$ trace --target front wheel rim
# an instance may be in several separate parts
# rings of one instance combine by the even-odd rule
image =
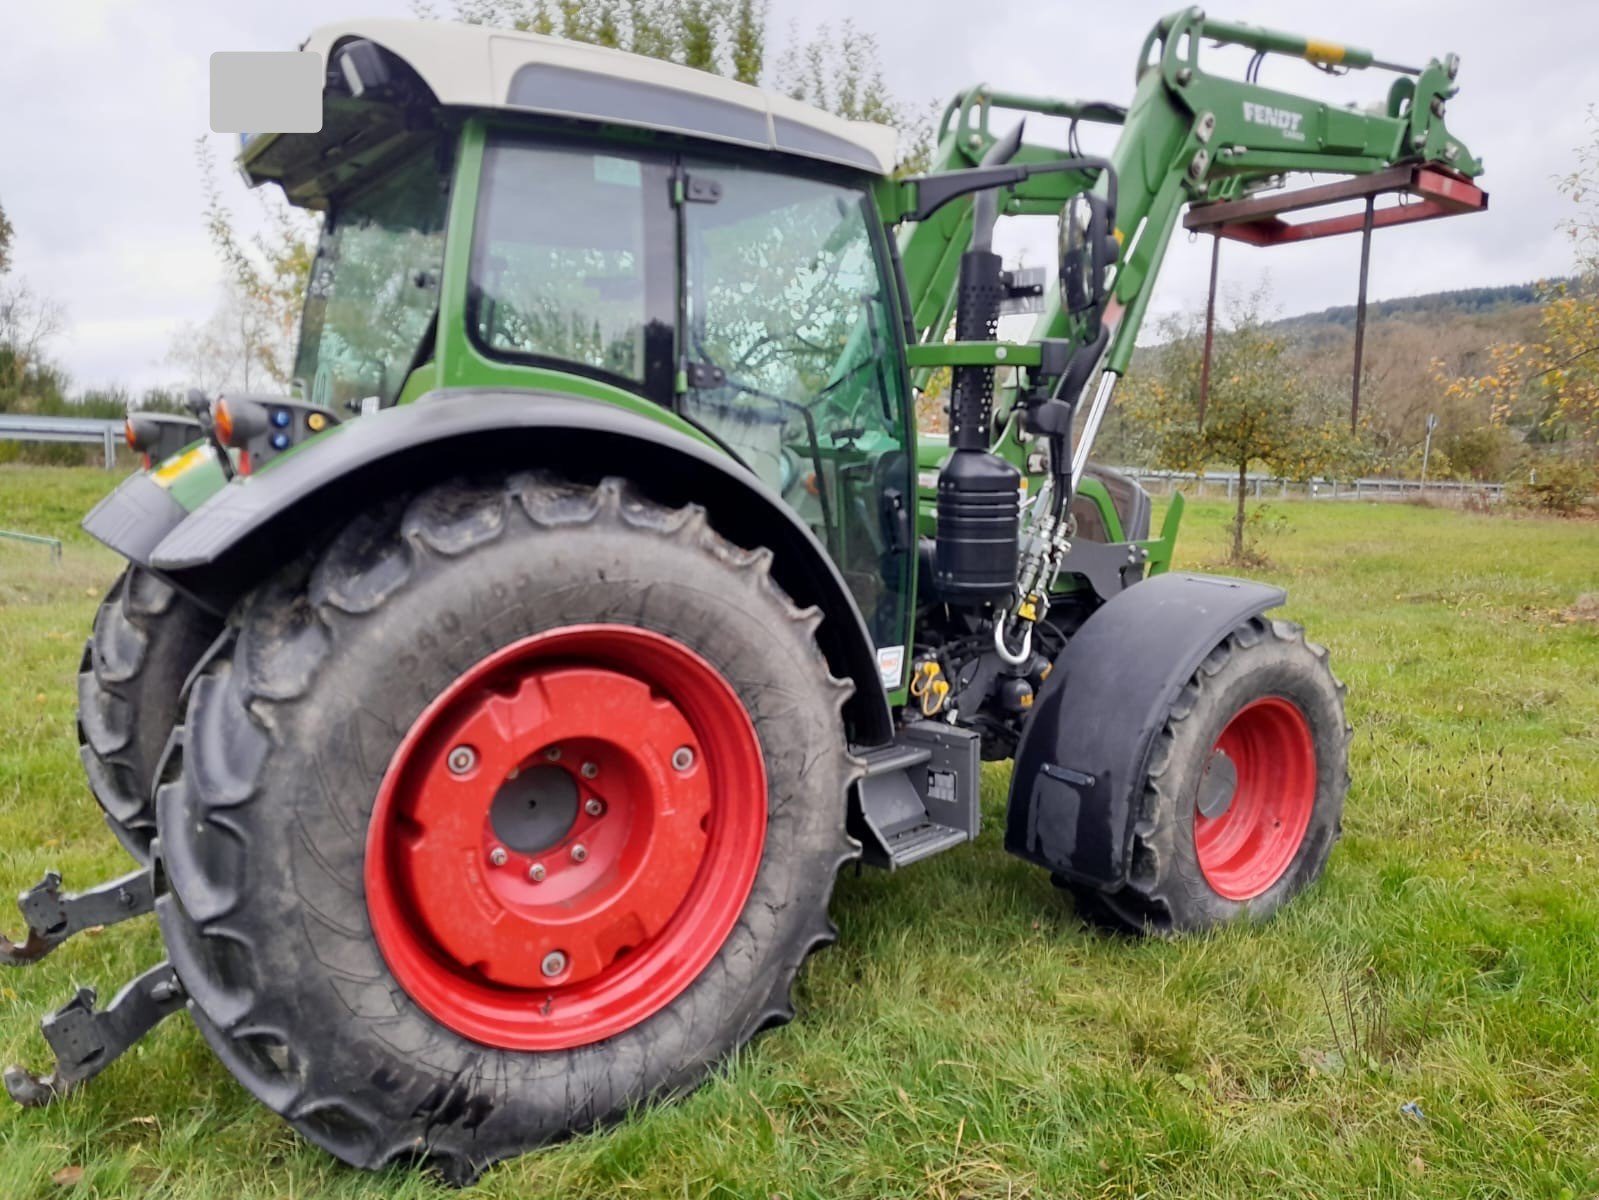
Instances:
[[[1301,710],[1285,697],[1267,696],[1244,705],[1230,719],[1213,746],[1194,811],[1194,843],[1200,867],[1211,888],[1228,900],[1246,901],[1265,893],[1282,877],[1296,857],[1310,823],[1317,791],[1316,753],[1309,723]],[[1229,767],[1236,778],[1224,808],[1207,817],[1200,807],[1222,806],[1204,792],[1213,774],[1225,774]]]
[[[670,1004],[710,963],[734,928],[752,889],[764,845],[768,804],[764,763],[754,726],[732,685],[703,657],[669,637],[629,625],[577,625],[547,631],[508,645],[466,670],[430,703],[405,736],[384,775],[369,823],[364,876],[373,935],[398,982],[425,1011],[455,1031],[487,1045],[516,1050],[565,1050],[603,1040],[638,1024]]]

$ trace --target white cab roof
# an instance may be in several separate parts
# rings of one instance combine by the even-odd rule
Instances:
[[[417,20],[371,19],[321,26],[303,46],[326,57],[347,39],[366,39],[406,61],[444,106],[541,112],[665,130],[828,160],[888,175],[896,161],[896,131],[884,125],[843,119],[780,94],[688,67],[621,51],[547,36],[467,24]]]

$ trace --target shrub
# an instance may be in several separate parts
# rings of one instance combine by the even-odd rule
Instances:
[[[1548,459],[1538,463],[1528,481],[1516,485],[1510,492],[1511,500],[1524,508],[1564,516],[1576,516],[1585,511],[1599,486],[1599,478],[1592,467],[1576,459]]]

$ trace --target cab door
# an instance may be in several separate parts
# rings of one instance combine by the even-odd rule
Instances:
[[[683,251],[682,375],[678,402],[681,415],[712,433],[801,515],[833,558],[854,594],[876,642],[885,688],[901,687],[912,585],[910,519],[914,493],[907,415],[908,385],[882,231],[864,188],[742,164],[684,158],[678,193]]]

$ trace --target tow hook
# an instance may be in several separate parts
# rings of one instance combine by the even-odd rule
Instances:
[[[0,935],[0,964],[12,966],[29,965],[42,959],[71,936],[86,929],[113,925],[153,910],[154,884],[151,869],[143,868],[90,890],[62,895],[60,874],[50,870],[39,883],[21,893],[18,902],[28,932],[22,942],[12,942]]]

